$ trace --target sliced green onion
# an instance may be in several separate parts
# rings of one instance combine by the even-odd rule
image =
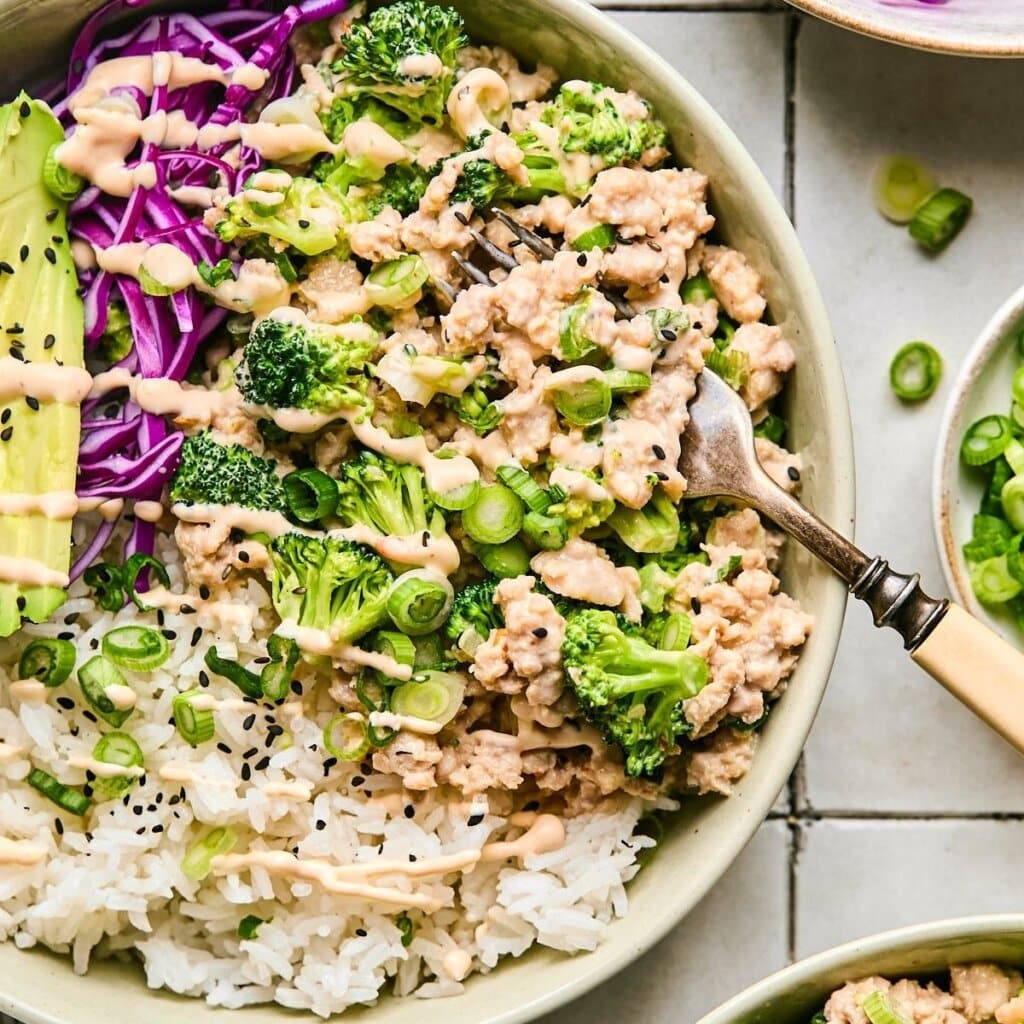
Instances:
[[[728,317],[720,314],[717,327],[713,337],[714,344],[717,349],[724,352],[731,344],[734,339],[736,331],[736,324]]]
[[[426,264],[419,254],[407,254],[397,259],[383,263],[374,268],[366,278],[364,284],[367,299],[375,306],[395,308],[411,305],[417,301],[423,286],[428,280],[430,275]]]
[[[265,664],[260,674],[260,681],[263,697],[273,702],[281,701],[286,697],[289,691],[300,655],[300,647],[294,639],[281,636],[275,633],[268,638],[267,649],[270,662]]]
[[[210,709],[197,709],[192,702],[203,694],[198,688],[174,696],[172,703],[172,711],[176,728],[180,735],[194,748],[208,741],[213,737],[215,730],[214,712]]]
[[[120,728],[132,713],[133,708],[119,709],[105,692],[112,686],[128,686],[127,680],[115,664],[103,655],[96,655],[78,669],[78,682],[83,695],[95,713],[114,728]]]
[[[662,613],[668,595],[674,590],[676,578],[654,561],[650,561],[639,568],[639,598],[642,606],[647,610],[654,613]]]
[[[785,438],[788,428],[787,421],[774,414],[767,414],[754,428],[755,437],[763,437],[777,444],[781,445]]]
[[[749,376],[749,357],[746,352],[730,350],[725,352],[715,348],[708,353],[705,359],[705,366],[720,377],[734,390],[738,390],[743,387]]]
[[[166,568],[160,560],[150,554],[138,553],[130,557],[125,563],[123,573],[123,584],[127,595],[140,611],[148,611],[153,610],[144,603],[136,589],[137,580],[142,572],[147,569],[151,569],[157,581],[164,587],[169,587],[170,581]]]
[[[414,569],[400,575],[389,588],[386,604],[386,609],[392,620],[401,631],[412,636],[423,635],[434,631],[441,626],[447,617],[454,598],[454,590],[447,578],[435,571],[427,569]]]
[[[918,401],[928,398],[937,388],[942,375],[943,363],[940,354],[930,345],[919,340],[905,345],[898,350],[891,363],[889,374],[891,388],[900,399],[907,401]]]
[[[490,573],[500,578],[513,578],[529,572],[530,554],[522,540],[518,536],[499,544],[480,544],[475,546],[474,552],[481,563]]]
[[[314,523],[321,519],[333,516],[338,505],[339,495],[337,483],[325,473],[317,469],[310,467],[288,473],[281,482],[289,512],[293,518],[304,524]]]
[[[364,671],[357,675],[355,683],[355,690],[358,701],[369,711],[388,711],[389,699],[389,694],[383,683],[376,678],[370,677],[368,673]]]
[[[466,686],[464,679],[456,673],[437,671],[427,671],[414,675],[412,680],[395,689],[392,694],[391,708],[394,713],[434,722],[443,725],[451,721],[461,708]]]
[[[579,235],[570,245],[573,250],[579,252],[585,252],[595,249],[605,250],[613,247],[616,243],[616,232],[613,226],[606,224],[598,224]]]
[[[37,679],[50,688],[57,687],[67,679],[74,667],[76,659],[76,649],[70,641],[60,639],[40,638],[30,642],[21,655],[18,666],[18,672],[21,679]]]
[[[497,467],[496,474],[499,480],[513,491],[527,507],[532,512],[546,512],[551,502],[550,497],[536,482],[525,469],[517,464],[511,463]]]
[[[185,289],[188,285],[182,284],[169,284],[162,282],[144,265],[139,265],[137,278],[143,294],[155,297],[169,296]]]
[[[403,947],[409,947],[414,937],[414,926],[407,914],[403,914],[396,918],[395,923],[400,932],[401,936],[400,940]]]
[[[236,662],[220,657],[215,648],[210,647],[204,657],[205,664],[212,672],[225,678],[235,684],[241,692],[247,696],[259,699],[263,696],[262,682],[259,675],[243,667]]]
[[[1024,475],[1018,475],[1013,477],[1003,485],[1000,497],[1004,516],[1014,530],[1018,532],[1024,531]]]
[[[238,835],[229,825],[214,829],[191,846],[186,852],[181,864],[182,873],[192,881],[201,881],[207,877],[212,869],[212,863],[215,858],[230,853],[238,842]]]
[[[1006,554],[971,565],[969,570],[972,588],[978,600],[985,604],[998,604],[1007,602],[1020,594],[1022,586],[1009,572]]]
[[[547,550],[559,550],[565,546],[569,538],[569,532],[567,520],[561,516],[550,516],[537,512],[531,511],[525,515],[523,523],[523,531],[526,537],[540,548]]]
[[[77,816],[84,816],[91,806],[90,800],[81,792],[60,782],[50,774],[40,769],[34,768],[30,772],[26,780],[29,785],[62,809]]]
[[[449,491],[442,493],[428,490],[429,497],[439,508],[450,511],[461,511],[472,505],[476,500],[479,494],[480,484],[478,480],[472,480]]]
[[[613,395],[631,393],[649,388],[652,382],[650,375],[642,372],[617,369],[605,371],[604,377]]]
[[[685,650],[689,644],[692,631],[692,621],[686,613],[670,613],[665,620],[658,643],[658,647],[664,650]]]
[[[237,929],[237,936],[244,941],[249,941],[257,938],[260,926],[269,922],[255,915],[248,915],[239,922]]]
[[[372,641],[372,649],[390,658],[399,664],[411,667],[415,666],[417,649],[416,644],[410,637],[400,632],[383,630],[376,633]],[[397,685],[400,681],[389,676],[378,670],[376,674],[379,681],[385,685]]]
[[[716,298],[715,292],[705,273],[701,272],[684,282],[681,288],[681,297],[684,303],[699,305]]]
[[[462,513],[462,524],[470,538],[483,544],[500,544],[514,537],[522,529],[523,515],[523,506],[516,494],[501,484],[494,484],[481,488],[475,503]]]
[[[440,633],[435,633],[415,638],[414,642],[416,651],[413,667],[418,670],[439,668],[446,664],[445,646]]]
[[[366,736],[372,747],[380,749],[390,745],[398,736],[399,730],[390,728],[382,735],[377,733],[375,728],[372,723],[367,722],[365,727],[366,729]]]
[[[345,761],[358,761],[372,748],[368,737],[366,720],[358,714],[340,714],[333,717],[323,729],[323,745],[332,756]]]
[[[592,292],[587,292],[582,299],[571,305],[562,309],[559,315],[559,347],[562,360],[566,362],[575,362],[595,350],[597,346],[587,331],[592,302]]]
[[[1024,445],[1015,436],[1010,442],[1002,455],[1007,461],[1015,474],[1019,474],[1024,473]]]
[[[155,629],[138,626],[122,626],[112,630],[104,636],[102,643],[103,653],[118,666],[133,671],[148,671],[158,667],[166,662],[170,654],[169,644],[165,637]]]
[[[1009,419],[999,415],[989,415],[971,425],[962,442],[960,452],[963,462],[971,466],[978,466],[995,460],[1004,452],[1012,439],[1012,430]]]
[[[1015,536],[1005,552],[1008,572],[1019,583],[1024,584],[1024,532]]]
[[[92,756],[96,761],[126,768],[138,768],[144,765],[143,753],[139,745],[132,736],[123,732],[112,732],[103,735],[95,745]],[[132,774],[109,778],[98,776],[92,784],[93,788],[111,797],[119,796],[132,787],[139,780]]]
[[[58,161],[56,153],[59,143],[55,143],[47,152],[44,162],[42,173],[42,181],[45,188],[57,198],[69,202],[75,199],[84,189],[87,183],[86,179],[82,176],[64,166]]]
[[[121,568],[110,563],[98,563],[87,568],[83,574],[83,581],[94,590],[97,602],[103,610],[115,612],[120,610],[124,604],[125,598],[123,573]]]
[[[874,182],[874,196],[876,208],[887,219],[898,224],[906,224],[911,221],[917,208],[936,189],[936,183],[929,171],[914,159],[903,156],[895,156],[887,159],[878,167]]]
[[[895,1009],[886,995],[878,989],[868,995],[861,1003],[861,1008],[871,1024],[912,1024],[906,1017]]]
[[[973,202],[969,197],[954,189],[944,188],[935,192],[922,202],[915,212],[908,228],[910,235],[930,252],[937,253],[945,249],[963,228],[972,210]]]
[[[737,554],[729,556],[727,562],[720,566],[716,574],[716,582],[726,582],[732,580],[738,573],[742,566],[742,556]]]
[[[199,262],[197,269],[200,278],[210,289],[215,288],[229,280],[235,280],[234,268],[230,259],[222,258],[214,265],[205,260]]]
[[[602,374],[569,383],[556,383],[549,388],[553,393],[555,409],[570,423],[579,426],[587,426],[603,421],[611,410],[612,391]]]

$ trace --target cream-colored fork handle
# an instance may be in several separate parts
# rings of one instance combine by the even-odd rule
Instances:
[[[930,634],[911,656],[919,665],[1021,752],[1024,753],[1024,654],[958,605],[950,604],[948,610]]]

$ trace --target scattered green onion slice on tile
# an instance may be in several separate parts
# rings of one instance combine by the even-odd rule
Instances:
[[[453,719],[461,707],[465,692],[465,682],[459,674],[443,671],[429,671],[415,674],[410,681],[395,689],[392,694],[391,708],[394,713],[430,721],[443,726]]]
[[[462,525],[471,539],[484,544],[500,544],[514,537],[521,530],[523,519],[523,504],[513,491],[501,484],[493,484],[481,488],[475,503],[462,513]]]
[[[215,858],[230,853],[238,842],[237,832],[228,825],[214,829],[190,846],[186,852],[181,864],[182,873],[191,880],[197,882],[206,878],[212,869],[212,863]]]
[[[487,571],[500,578],[512,578],[529,572],[530,555],[523,541],[519,537],[514,537],[500,544],[480,544],[475,546],[474,551],[478,559]]]
[[[170,651],[167,639],[158,631],[149,627],[128,625],[117,627],[106,634],[102,641],[102,652],[113,662],[120,667],[133,671],[149,671],[163,665],[169,657]]]
[[[550,497],[537,483],[524,468],[514,463],[508,463],[497,468],[496,475],[500,481],[513,491],[523,502],[529,510],[536,512],[545,512],[551,503]]]
[[[340,714],[335,716],[328,722],[323,731],[323,744],[331,755],[343,761],[359,761],[372,747],[368,737],[366,720],[358,714]]]
[[[598,224],[581,233],[570,245],[573,250],[579,252],[585,252],[595,249],[605,250],[613,247],[616,243],[616,231],[612,225],[604,224]]]
[[[998,415],[989,415],[977,421],[968,428],[961,445],[960,455],[964,463],[971,466],[979,466],[993,461],[1003,453],[1013,437],[1010,421],[1006,417]]]
[[[905,345],[898,350],[890,365],[889,375],[891,388],[898,397],[905,401],[918,401],[930,397],[938,386],[942,375],[943,363],[940,354],[930,345],[921,341],[915,341]]]
[[[49,773],[37,768],[32,768],[26,780],[29,785],[62,809],[77,816],[84,816],[91,806],[91,800],[78,790],[61,783]]]
[[[95,746],[92,755],[96,761],[124,768],[141,768],[144,764],[144,756],[141,748],[134,738],[127,733],[116,731],[102,736]],[[112,777],[98,776],[92,784],[93,788],[111,797],[121,795],[137,782],[137,775],[131,773]]]
[[[435,571],[427,569],[414,569],[402,574],[391,584],[386,601],[386,610],[399,630],[411,636],[427,634],[439,628],[448,616],[454,597],[454,590],[447,578]]]
[[[21,655],[18,666],[19,677],[23,679],[37,679],[47,687],[52,688],[59,686],[68,678],[75,665],[76,653],[74,646],[71,642],[63,639],[37,638],[30,642]]]
[[[314,523],[321,519],[333,516],[337,508],[339,497],[338,486],[330,476],[316,468],[308,467],[288,473],[281,481],[289,511],[293,518],[304,524]]]
[[[172,711],[176,728],[180,735],[194,748],[211,739],[215,731],[215,717],[212,709],[195,707],[194,701],[203,695],[201,690],[195,689],[176,695],[172,701]]]
[[[132,713],[133,708],[118,708],[106,692],[112,686],[128,687],[128,682],[117,666],[104,655],[96,655],[79,668],[77,673],[79,685],[86,700],[97,715],[115,728],[120,728]]]
[[[885,160],[877,170],[874,183],[874,197],[876,208],[887,219],[898,224],[907,224],[912,220],[915,211],[924,200],[935,191],[936,183],[929,171],[916,160],[905,156],[894,156]]]
[[[944,188],[935,192],[922,202],[915,212],[908,228],[910,235],[930,252],[937,253],[945,249],[963,228],[972,210],[973,202],[969,197],[954,189]]]

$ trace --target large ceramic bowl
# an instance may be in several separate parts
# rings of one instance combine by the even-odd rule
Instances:
[[[795,6],[849,29],[887,41],[913,47],[962,55],[1007,57],[1024,55],[1024,8],[1018,0],[789,0]]]
[[[1021,631],[1008,611],[985,607],[974,596],[961,546],[971,538],[973,517],[977,512],[984,492],[983,475],[964,466],[959,455],[962,438],[972,423],[991,413],[1006,414],[1009,408],[1011,380],[1021,361],[1018,351],[1018,339],[1024,327],[1024,288],[1021,288],[996,312],[973,344],[962,365],[946,405],[940,430],[933,475],[933,510],[936,539],[941,563],[950,591],[971,613],[987,622],[1013,644],[1021,645]]]
[[[848,408],[840,367],[822,300],[792,228],[756,164],[705,101],[660,58],[582,0],[454,0],[467,17],[471,34],[552,64],[568,75],[599,79],[646,94],[669,125],[679,156],[709,174],[723,237],[746,252],[763,273],[773,311],[800,354],[788,401],[793,442],[805,455],[804,496],[811,506],[840,529],[853,529],[853,466]],[[804,552],[788,553],[784,572],[788,588],[818,620],[784,699],[767,726],[753,768],[731,799],[693,802],[672,823],[662,850],[632,886],[630,915],[613,927],[597,952],[573,958],[543,950],[470,982],[464,995],[446,1001],[386,1002],[366,1014],[381,1024],[415,1020],[420,1024],[514,1024],[559,1006],[625,966],[681,920],[721,876],[765,817],[798,758],[824,690],[838,640],[846,598],[845,587]],[[0,1009],[32,1024],[179,1024],[185,1015],[194,1024],[218,1019],[222,1024],[279,1024],[283,1011],[272,1007],[223,1012],[145,988],[140,971],[128,964],[98,964],[85,976],[75,977],[67,960],[38,951],[23,952],[0,943]],[[0,0],[0,79],[8,95],[28,76],[40,78],[61,68],[72,33],[97,0]]]
[[[830,993],[847,981],[875,974],[890,978],[925,977],[942,973],[954,964],[985,961],[1017,966],[1024,964],[1024,914],[969,917],[919,925],[868,937],[822,952],[781,971],[757,983],[702,1019],[698,1024],[805,1024],[820,1010]]]

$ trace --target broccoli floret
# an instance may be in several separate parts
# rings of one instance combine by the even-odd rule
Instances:
[[[445,633],[449,640],[456,644],[468,630],[475,631],[481,638],[486,639],[492,629],[500,628],[505,624],[501,610],[494,602],[494,595],[500,580],[494,576],[484,580],[465,587],[455,595],[450,615],[444,627]]]
[[[230,199],[225,205],[224,216],[216,225],[216,231],[221,240],[243,244],[254,240],[271,241],[274,248],[290,247],[305,256],[315,256],[335,248],[346,224],[359,219],[340,197],[313,178],[292,178],[280,172],[263,172],[259,189],[252,188],[252,178],[247,181],[245,190]],[[279,201],[272,198],[279,195],[283,197]]]
[[[400,0],[374,11],[364,20],[354,21],[343,41],[344,53],[330,66],[339,77],[343,96],[369,96],[401,112],[413,120],[435,125],[443,123],[446,99],[453,83],[458,51],[469,42],[463,31],[463,19],[454,9],[435,5],[422,0]],[[428,67],[430,56],[436,57],[436,67]]]
[[[393,108],[370,96],[363,95],[356,97],[340,96],[334,99],[330,107],[320,113],[320,119],[326,134],[336,143],[341,142],[346,128],[351,124],[361,120],[370,120],[382,127],[399,140],[406,138],[420,129],[421,125]],[[334,161],[329,157],[320,162],[329,168],[334,166]],[[322,172],[318,167],[317,176],[322,179]]]
[[[298,408],[327,414],[353,408],[369,411],[371,400],[367,393],[369,381],[366,370],[379,342],[379,336],[364,323],[325,325],[291,317],[280,319],[272,313],[255,325],[245,346],[242,361],[235,374],[236,382],[246,402],[275,409]]]
[[[182,447],[180,464],[172,480],[170,494],[172,501],[188,504],[241,505],[247,508],[273,510],[285,513],[287,504],[274,461],[262,458],[240,444],[223,445],[216,442],[208,430],[186,439]]]
[[[338,481],[339,499],[336,513],[345,526],[366,525],[385,535],[407,536],[428,532],[434,536],[445,534],[445,520],[429,499],[422,470],[412,464],[400,463],[371,451],[363,451],[354,459],[342,464]]]
[[[452,200],[458,202],[470,202],[476,209],[488,209],[497,202],[534,203],[547,195],[566,194],[570,191],[558,161],[532,132],[512,136],[526,155],[522,165],[528,177],[528,183],[518,182],[493,163],[483,158],[467,160],[463,163],[458,181],[452,192]],[[480,138],[469,141],[469,151],[479,148]]]
[[[599,157],[606,167],[640,160],[646,150],[665,147],[666,131],[661,122],[653,118],[644,103],[646,117],[631,118],[623,115],[609,96],[605,86],[599,83],[576,81],[562,86],[556,99],[542,110],[541,122],[559,129],[562,149],[568,152],[582,152]]]
[[[387,593],[394,576],[382,560],[368,548],[343,539],[288,533],[274,539],[268,548],[273,568],[271,595],[276,612],[284,620],[329,633],[333,641],[339,644],[351,643],[387,621],[386,603]]]
[[[458,396],[442,396],[441,401],[450,408],[461,422],[471,427],[481,437],[498,427],[503,415],[500,403],[489,394],[497,385],[497,378],[492,374],[484,373]]]
[[[658,553],[672,551],[678,543],[681,527],[678,511],[669,497],[659,488],[654,493],[650,501],[640,510],[618,505],[608,518],[607,523],[630,549],[641,553]]]
[[[595,501],[578,494],[566,494],[551,504],[547,511],[548,515],[561,517],[566,520],[570,536],[576,536],[605,522],[615,510],[616,502],[610,497]],[[600,482],[599,474],[592,470],[580,471],[595,481]]]
[[[113,365],[126,358],[133,349],[134,341],[130,320],[125,307],[121,302],[108,302],[106,328],[98,340],[94,352],[97,358],[106,364]]]
[[[685,651],[656,650],[611,611],[587,608],[569,613],[562,649],[563,663],[585,717],[601,730],[607,740],[620,746],[625,758],[627,775],[653,777],[677,746],[677,739],[688,730],[681,702],[698,694],[708,680],[708,667],[702,659]]]

